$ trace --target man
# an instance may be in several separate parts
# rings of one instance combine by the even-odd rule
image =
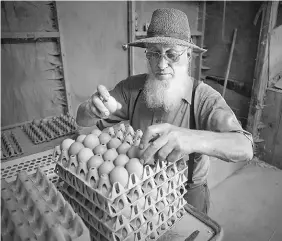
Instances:
[[[191,40],[190,30],[187,15],[181,11],[174,9],[159,9],[154,12],[148,29],[146,38],[127,44],[131,46],[145,48],[148,68],[148,73],[130,77],[117,84],[109,93],[104,86],[98,86],[98,91],[91,96],[88,100],[79,106],[77,114],[77,123],[81,126],[91,126],[96,125],[101,129],[111,126],[119,122],[129,120],[134,130],[141,129],[144,133],[139,147],[145,150],[141,160],[144,164],[154,156],[164,160],[174,161],[180,158],[189,159],[188,166],[188,175],[187,192],[185,196],[186,201],[202,212],[207,213],[209,208],[209,192],[207,184],[207,177],[210,165],[208,156],[213,156],[228,162],[234,162],[250,160],[253,155],[251,134],[243,130],[234,114],[219,93],[206,84],[195,80],[189,76],[192,51],[206,51],[194,44]],[[106,107],[108,103],[110,97],[114,109]]]

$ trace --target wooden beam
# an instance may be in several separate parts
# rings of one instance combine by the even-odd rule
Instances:
[[[135,1],[133,1],[129,0],[127,5],[128,7],[128,42],[133,42],[135,38],[135,12],[136,6]],[[130,47],[128,47],[128,63],[129,71],[128,69],[129,76],[135,75],[134,74],[134,48]]]
[[[49,38],[59,38],[60,36],[59,32],[2,32],[1,35],[1,39],[32,39]]]
[[[262,112],[264,105],[264,97],[266,92],[268,80],[268,60],[269,62],[268,55],[269,47],[268,47],[270,32],[275,26],[278,7],[279,2],[269,1],[271,2],[264,2],[265,6],[262,16],[261,25],[261,29],[259,41],[258,52],[253,81],[252,94],[249,111],[248,118],[247,130],[251,132],[256,139],[259,135],[258,124],[260,123]]]
[[[59,41],[61,53],[62,64],[64,79],[65,90],[67,105],[67,109],[71,116],[74,116],[73,112],[77,110],[72,110],[71,99],[70,85],[68,76],[67,71],[66,50],[65,52],[64,38],[62,34],[62,32],[60,32],[61,26],[61,20],[59,11],[56,2],[54,2],[55,6],[55,9],[57,17],[58,25],[58,29],[60,36],[60,41]]]

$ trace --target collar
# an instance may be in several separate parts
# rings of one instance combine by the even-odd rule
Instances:
[[[188,84],[186,88],[187,88],[185,97],[182,98],[183,100],[187,102],[191,105],[192,99],[192,93],[195,80],[193,78],[193,81]]]

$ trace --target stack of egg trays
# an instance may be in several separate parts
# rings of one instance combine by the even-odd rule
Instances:
[[[86,208],[92,214],[90,215],[100,223],[100,227],[96,227],[100,233],[106,236],[108,240],[125,240],[123,233],[124,228],[130,224],[132,225],[134,233],[139,230],[134,230],[134,221],[138,218],[148,223],[150,220],[147,213],[151,213],[155,216],[159,214],[162,210],[156,209],[156,206],[163,201],[165,206],[171,204],[172,200],[174,206],[180,209],[184,206],[185,202],[182,197],[185,192],[184,184],[187,180],[186,176],[187,170],[187,165],[183,159],[177,161],[173,163],[167,164],[158,160],[154,170],[148,165],[144,166],[142,181],[134,173],[129,176],[129,181],[126,189],[118,183],[114,183],[111,190],[104,194],[102,186],[91,187],[90,178],[85,179],[78,175],[67,160],[63,160],[68,157],[64,157],[62,152],[58,159],[56,167],[56,171],[59,177],[79,193],[81,198],[87,199],[93,206],[92,211]],[[79,202],[76,196],[70,195],[79,203],[84,207],[83,202]],[[145,219],[138,216],[142,213],[145,215]],[[103,213],[103,222],[99,213]],[[97,210],[96,215],[93,208]],[[140,203],[144,203],[141,208]],[[64,188],[62,190],[68,190]]]
[[[38,125],[32,122],[33,123],[28,123],[22,126],[22,128],[34,144],[38,144],[52,140],[66,135],[74,133],[77,129],[77,128],[74,117],[73,117],[68,114],[69,115],[62,115],[45,121],[41,120],[41,123]]]
[[[44,172],[37,168],[37,172],[30,176],[29,177],[25,171],[19,173],[16,180],[12,183],[8,183],[2,179],[1,188],[1,240],[6,241],[14,240],[33,241],[90,241],[89,229],[85,225],[80,216],[76,214],[70,204],[66,202],[61,193],[56,188],[52,182],[50,182]]]
[[[145,211],[136,209],[137,205],[132,207],[133,218],[130,222],[124,219],[123,216],[112,218],[84,197],[72,187],[65,183],[59,188],[65,198],[79,215],[83,218],[90,231],[90,235],[97,238],[97,240],[101,240],[122,241],[120,240],[130,241],[149,240],[155,240],[158,238],[174,225],[177,221],[181,219],[185,212],[184,207],[186,203],[183,198],[184,192],[172,201],[168,202],[170,200],[170,196],[176,194],[174,193],[168,194],[164,199],[159,200],[151,206]],[[119,227],[116,227],[117,219],[119,219]],[[157,204],[162,202],[162,206]],[[184,185],[180,188],[184,189]],[[177,191],[179,192],[180,187]]]

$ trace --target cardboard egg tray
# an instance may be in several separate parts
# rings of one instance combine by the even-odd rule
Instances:
[[[160,212],[162,208],[172,204],[177,198],[184,195],[186,191],[184,185],[176,186],[168,191],[164,191],[163,185],[154,191],[157,194],[155,199],[149,194],[137,200],[134,204],[126,205],[124,207],[119,215],[112,217],[105,212],[99,205],[94,204],[77,191],[71,186],[66,183],[59,189],[64,193],[74,199],[82,206],[96,219],[101,221],[110,231],[115,232],[121,228],[127,223],[132,223],[141,214],[146,216],[148,213],[158,211],[156,212]]]
[[[74,133],[77,129],[77,125],[76,125],[74,117],[73,117],[68,114],[67,115],[63,115],[49,119],[39,120],[36,122],[28,123],[22,126],[22,128],[27,135],[33,143],[34,144],[39,144],[45,142],[67,135]]]
[[[121,219],[120,221],[124,223],[114,231],[108,226],[113,224],[110,217],[101,212],[99,217],[96,212],[88,206],[89,202],[81,195],[69,186],[68,187],[64,184],[62,188],[60,188],[66,200],[68,200],[71,205],[74,209],[83,219],[90,231],[91,236],[96,240],[122,241],[120,240],[128,241],[151,240],[156,240],[168,230],[174,226],[182,217],[185,213],[184,206],[186,203],[183,197],[184,193],[178,195],[176,199],[168,204],[168,194],[164,199],[166,203],[165,207],[159,209],[153,206],[147,210],[137,214],[133,220],[129,222]]]
[[[23,154],[23,150],[15,134],[11,131],[2,131],[1,134],[1,159],[5,159],[22,155]]]
[[[82,220],[73,210],[69,203],[65,201],[61,193],[57,191],[56,187],[50,182],[45,174],[39,168],[38,171],[29,177],[25,171],[20,172],[14,182],[8,183],[4,180],[2,180],[1,191],[1,240],[6,241],[14,240],[59,241],[67,241],[71,240],[76,241],[86,241],[90,240],[89,231]]]
[[[129,181],[127,187],[125,188],[119,183],[117,182],[112,185],[112,189],[107,192],[108,193],[103,192],[103,185],[98,184],[94,187],[92,186],[90,177],[88,179],[86,173],[86,179],[75,173],[66,161],[66,166],[63,165],[62,159],[59,159],[56,165],[55,171],[60,178],[79,192],[83,196],[106,213],[111,217],[115,217],[124,213],[126,208],[137,205],[140,199],[145,198],[145,206],[147,207],[154,202],[152,197],[155,196],[156,201],[160,199],[167,193],[184,184],[187,180],[186,175],[188,167],[182,159],[172,163],[166,164],[163,162],[158,161],[156,167],[152,168],[148,165],[144,166],[143,175],[141,180],[133,173],[129,175]],[[130,216],[127,218],[131,219],[133,217]]]

